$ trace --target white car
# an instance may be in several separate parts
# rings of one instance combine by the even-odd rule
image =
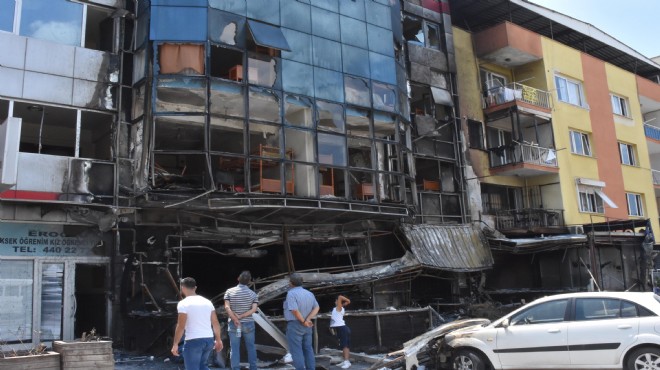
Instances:
[[[517,369],[577,368],[592,369],[660,370],[660,297],[652,293],[614,292],[592,292],[556,295],[539,299],[485,326],[463,328],[448,334],[444,340],[449,350],[454,370]]]

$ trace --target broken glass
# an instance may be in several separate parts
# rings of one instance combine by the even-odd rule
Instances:
[[[409,16],[405,16],[403,20],[403,31],[404,37],[406,41],[411,42],[423,46],[425,45],[425,40],[424,33],[423,24],[422,20],[414,17]]]
[[[459,196],[455,195],[450,195],[442,194],[442,210],[444,215],[448,215],[459,216],[461,215],[461,211],[460,202]]]
[[[157,116],[155,119],[155,133],[154,150],[167,151],[176,151],[180,150],[193,151],[201,151],[205,150],[205,124],[206,120],[205,116]]]
[[[345,179],[345,170],[323,166],[319,166],[318,170],[319,192],[320,197],[329,199],[336,198],[346,198]]]
[[[360,21],[346,16],[340,16],[341,30],[341,37],[342,43],[351,45],[365,49],[367,49],[368,45],[368,40],[366,24],[364,21]]]
[[[245,192],[245,159],[240,157],[220,156],[212,156],[211,159],[214,183],[219,191],[234,192],[241,193]]]
[[[161,74],[205,75],[205,46],[200,44],[182,44],[164,43],[159,46],[159,73]]]
[[[370,137],[370,116],[369,111],[357,108],[347,107],[346,110],[346,114],[347,134],[354,136]]]
[[[22,0],[19,35],[75,46],[81,46],[83,18],[83,5],[78,3],[62,0],[53,0],[49,1],[37,0]],[[4,13],[8,10],[5,6],[0,13]]]
[[[372,83],[373,99],[373,108],[378,109],[394,112],[396,109],[396,91],[394,87],[389,86],[374,82]]]
[[[370,78],[369,64],[364,62],[369,59],[369,52],[366,50],[347,45],[342,45],[343,69],[344,73],[356,75],[361,77]]]
[[[281,26],[310,34],[311,34],[311,12],[310,5],[297,1],[280,1],[281,21]]]
[[[293,183],[294,191],[293,193],[298,196],[307,197],[316,197],[317,193],[317,185],[316,187],[317,176],[315,176],[316,168],[313,166],[296,163],[286,163],[285,168],[286,178]]]
[[[435,24],[432,24],[427,21],[426,23],[425,21],[427,40],[427,47],[435,49],[440,50],[440,35],[439,26]]]
[[[211,9],[209,13],[209,30],[208,28],[209,38],[211,41],[242,48],[245,48],[245,18],[224,12]]]
[[[348,76],[344,76],[345,94],[345,102],[362,106],[369,107],[371,106],[371,96],[369,86],[367,80],[359,78]]]
[[[154,174],[153,183],[156,188],[173,190],[178,189],[204,189],[206,184],[210,184],[212,180],[209,171],[208,161],[206,155],[202,154],[172,154],[156,153],[154,156],[153,170]]]
[[[247,0],[247,17],[252,19],[256,19],[270,24],[276,25],[280,25],[280,2],[271,0]],[[250,21],[251,27],[253,22]]]
[[[210,147],[211,151],[224,152],[239,154],[244,154],[244,127],[245,125],[244,120],[224,117],[213,117],[212,115],[210,122]]]
[[[306,127],[313,127],[313,112],[311,99],[287,94],[285,101],[285,122],[291,125]]]
[[[262,193],[281,194],[283,184],[281,180],[282,176],[281,171],[281,162],[262,159],[254,159],[250,161],[250,192]],[[293,181],[289,180],[287,182],[287,190],[293,190]]]
[[[376,80],[390,84],[396,84],[396,63],[394,58],[385,56],[374,52],[369,52],[369,58],[371,70],[371,78]]]
[[[106,160],[112,160],[112,148],[114,147],[113,132],[113,127],[114,119],[113,115],[106,114],[88,111],[81,111],[80,139],[79,146],[79,157]]]
[[[248,20],[249,29],[255,43],[260,46],[273,49],[290,51],[291,49],[287,41],[280,28],[272,25],[251,20]],[[277,2],[267,0],[269,3],[280,4]],[[277,6],[279,14],[279,5],[278,8]]]
[[[222,82],[211,80],[210,99],[210,112],[212,116],[222,115],[226,116],[245,117],[245,100],[244,87],[235,83]]]
[[[287,59],[306,64],[312,64],[312,58],[311,35],[293,30],[283,29],[282,30],[291,48],[291,51],[282,51],[281,55],[283,59]]]
[[[285,91],[308,96],[313,96],[314,92],[313,75],[313,67],[310,65],[299,63],[287,60],[282,60],[283,88]]]
[[[291,152],[291,159],[298,161],[311,163],[315,162],[315,150],[314,135],[312,131],[301,130],[290,128],[285,128],[285,134],[286,150]]]
[[[456,192],[456,183],[454,175],[455,175],[454,170],[454,165],[450,163],[441,163],[441,188],[443,192]]]
[[[403,200],[402,195],[401,188],[400,184],[403,183],[400,175],[389,174],[379,173],[378,177],[380,189],[380,198],[384,201],[399,202]]]
[[[210,76],[237,81],[242,81],[244,77],[243,61],[244,53],[240,51],[213,44],[210,45]]]
[[[373,156],[372,141],[368,139],[360,139],[348,137],[348,146],[349,166],[354,167],[371,169],[373,166]]]
[[[344,91],[342,87],[342,73],[321,68],[315,67],[314,70],[314,86],[316,98],[326,99],[339,102],[344,102]]]
[[[272,158],[282,158],[281,143],[281,126],[262,124],[251,122],[249,124],[250,153],[252,156],[256,156]]]
[[[270,122],[281,123],[280,100],[280,96],[278,93],[262,89],[254,88],[250,88],[249,97],[249,115],[250,119],[266,121]]]
[[[156,112],[206,112],[207,98],[207,83],[205,79],[201,78],[179,77],[162,77],[157,80],[156,95]]]
[[[336,41],[340,41],[339,15],[337,13],[325,10],[320,8],[312,7],[311,15],[312,17],[312,34],[332,40]],[[326,0],[319,0],[326,3],[331,1]]]
[[[322,133],[318,133],[318,153],[319,163],[331,165],[346,166],[346,138],[343,136],[334,135]]]
[[[280,59],[266,55],[254,53],[248,53],[248,83],[267,87],[279,88],[281,84],[278,78],[279,64]]]
[[[316,104],[318,115],[318,130],[329,130],[343,133],[345,129],[343,110],[342,105],[317,100]]]
[[[382,54],[393,57],[394,55],[394,44],[393,40],[392,31],[369,24],[367,27],[368,35],[369,50]]]
[[[132,90],[133,97],[132,108],[132,119],[134,120],[140,118],[144,114],[145,104],[145,98],[146,82],[136,86]]]
[[[356,200],[365,201],[376,199],[376,190],[375,181],[373,173],[369,172],[359,171],[349,171],[349,181],[351,193],[351,198]]]
[[[133,84],[138,82],[145,77],[146,73],[146,61],[147,63],[146,54],[146,49],[141,49],[143,50],[136,51],[133,56]]]
[[[13,116],[22,119],[21,127],[19,152],[25,152],[74,157],[76,154],[76,135],[78,119],[78,110],[72,109],[37,105],[19,102],[14,102]]]
[[[341,71],[342,69],[341,47],[340,43],[317,37],[313,37],[312,41],[313,45],[313,61],[315,66],[330,69],[336,71]]]
[[[389,114],[378,112],[374,112],[374,136],[379,139],[382,139],[392,141],[396,141],[396,128],[394,116]]]

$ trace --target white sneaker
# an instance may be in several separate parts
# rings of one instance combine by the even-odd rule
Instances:
[[[288,353],[282,358],[284,359],[282,359],[284,363],[291,363],[293,362],[292,355],[289,353]]]
[[[352,365],[349,360],[346,360],[344,361],[340,364],[340,366],[343,370],[344,369],[348,369]]]

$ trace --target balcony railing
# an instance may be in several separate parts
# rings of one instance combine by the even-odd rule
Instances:
[[[654,185],[660,185],[660,171],[656,170],[652,170],[653,181]]]
[[[548,167],[558,167],[555,149],[542,147],[536,145],[526,144],[513,144],[511,145],[498,147],[489,149],[490,155],[490,163],[491,167],[496,167],[514,164],[525,163]]]
[[[519,101],[544,108],[549,109],[551,108],[551,97],[549,92],[541,90],[518,83],[511,83],[505,86],[492,88],[486,91],[483,103],[483,107],[486,108],[514,101]]]
[[[498,230],[524,229],[528,229],[550,227],[565,227],[563,214],[563,210],[557,209],[535,209],[529,208],[527,209],[518,209],[498,211],[496,214],[496,226]]]
[[[644,128],[646,137],[656,140],[660,141],[660,127],[653,126],[648,124],[644,124]]]

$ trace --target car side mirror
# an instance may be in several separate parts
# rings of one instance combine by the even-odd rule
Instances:
[[[505,328],[505,329],[509,327],[510,326],[510,322],[508,318],[506,319],[505,319],[500,323],[500,327]]]

